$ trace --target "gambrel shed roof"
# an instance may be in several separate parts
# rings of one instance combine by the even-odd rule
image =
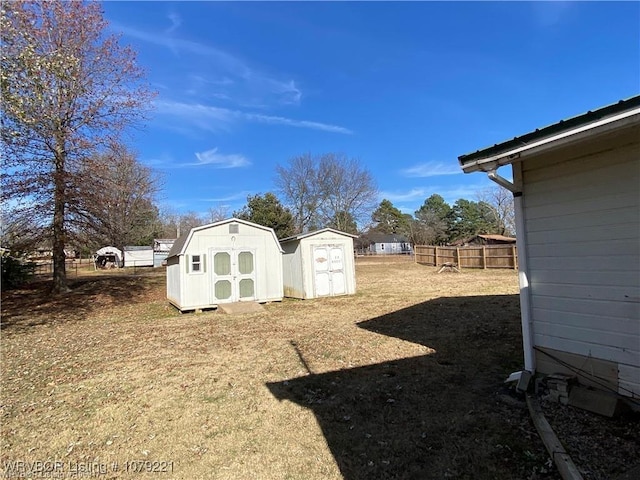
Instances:
[[[264,230],[270,232],[273,236],[275,243],[279,246],[279,242],[272,228],[261,225],[245,220],[235,218],[231,218],[225,220],[192,228],[187,234],[183,235],[175,241],[168,255],[168,258],[179,255],[183,255],[188,242],[195,232],[227,224],[236,223],[242,224]]]

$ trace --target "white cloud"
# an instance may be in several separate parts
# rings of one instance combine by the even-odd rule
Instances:
[[[459,174],[463,173],[458,164],[454,161],[445,163],[443,162],[434,162],[433,161],[419,164],[400,171],[402,175],[409,177],[418,177],[423,178],[437,176]]]
[[[565,18],[569,10],[572,6],[573,2],[563,1],[547,1],[545,2],[532,2],[531,5],[534,22],[539,26],[545,28],[554,26],[562,22]]]
[[[165,30],[165,34],[170,34],[177,30],[182,24],[182,20],[180,16],[176,13],[174,12],[170,12],[167,16],[171,23],[171,26]]]
[[[114,24],[114,30],[119,31],[128,36],[151,44],[167,48],[175,54],[188,53],[207,57],[209,67],[213,70],[205,75],[197,75],[193,77],[221,77],[227,79],[226,83],[218,88],[230,88],[229,92],[222,92],[228,95],[232,94],[240,103],[249,103],[254,104],[264,102],[288,105],[299,105],[302,95],[294,80],[278,78],[282,76],[269,74],[255,69],[238,57],[218,48],[202,43],[175,37],[171,33],[181,25],[181,19],[176,15],[169,15],[172,25],[167,31],[159,34],[145,31],[119,24]]]
[[[251,113],[241,113],[242,117],[250,121],[254,121],[269,124],[276,124],[302,128],[306,128],[337,133],[348,134],[352,134],[352,131],[344,127],[312,121],[298,120],[282,117]]]
[[[422,188],[415,188],[405,192],[395,192],[383,191],[379,192],[379,197],[380,201],[386,199],[392,202],[402,202],[418,200],[422,200],[426,199],[429,194],[426,189]]]
[[[478,192],[486,188],[486,184],[474,184],[470,185],[456,185],[447,187],[439,186],[430,186],[413,188],[407,191],[383,191],[379,192],[379,200],[387,199],[393,203],[410,203],[414,202],[419,207],[429,197],[433,194],[439,194],[451,205],[460,198],[464,198],[475,201]],[[399,207],[403,211],[409,212],[410,206]]]
[[[210,202],[226,202],[245,201],[248,196],[253,194],[251,191],[240,191],[242,192],[235,193],[231,195],[215,198],[205,198],[201,201]],[[230,207],[232,205],[222,205],[226,207]]]
[[[219,169],[238,168],[249,166],[251,163],[247,158],[239,154],[224,154],[218,153],[218,149],[214,148],[203,152],[196,152],[195,155],[198,161],[193,163],[178,164],[181,166],[200,166],[209,165]]]
[[[353,134],[351,130],[340,126],[305,120],[299,120],[283,117],[241,111],[195,103],[187,103],[161,100],[156,102],[156,110],[158,114],[181,118],[182,122],[187,123],[206,131],[228,131],[233,123],[241,121],[305,128],[343,134]]]

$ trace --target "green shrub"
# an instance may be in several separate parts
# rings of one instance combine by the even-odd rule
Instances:
[[[10,289],[19,287],[25,284],[31,280],[34,274],[34,264],[30,262],[26,263],[16,258],[4,254],[1,258],[1,284],[3,289]]]

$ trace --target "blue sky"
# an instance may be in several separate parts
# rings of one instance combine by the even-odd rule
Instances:
[[[274,191],[275,166],[301,154],[336,152],[359,158],[375,178],[381,195],[403,211],[411,214],[434,192],[452,203],[459,198],[475,199],[476,192],[493,184],[482,174],[463,175],[456,157],[587,111],[640,93],[640,2],[353,2],[105,2],[103,6],[111,29],[122,34],[121,42],[132,46],[158,95],[146,127],[136,133],[131,145],[143,162],[161,171],[166,180],[159,202],[177,212],[205,213],[210,207],[237,210],[245,204],[247,195]]]

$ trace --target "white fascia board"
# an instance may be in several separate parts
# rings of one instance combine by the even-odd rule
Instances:
[[[632,110],[587,124],[531,143],[520,147],[485,158],[479,159],[461,167],[464,173],[469,173],[479,171],[491,171],[501,166],[521,160],[526,156],[536,154],[582,140],[590,136],[598,135],[619,129],[640,122],[640,107]]]

